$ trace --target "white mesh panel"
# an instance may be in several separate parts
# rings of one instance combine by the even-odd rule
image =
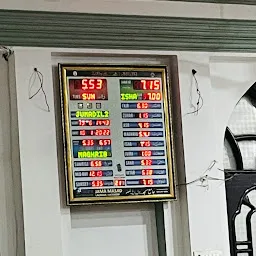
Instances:
[[[236,218],[235,223],[236,233],[237,241],[245,241],[247,240],[246,225],[245,225],[247,213],[249,212],[249,210],[251,209],[246,206],[242,206],[241,211],[241,212]]]
[[[243,97],[236,106],[232,114],[228,125],[230,129],[235,135],[242,134],[256,134],[256,108],[252,106],[251,102],[247,98]]]
[[[243,97],[236,106],[229,121],[228,126],[234,135],[251,134],[256,134],[256,109],[246,97]],[[239,145],[243,159],[244,169],[256,169],[256,141],[243,141],[238,143]],[[246,216],[250,209],[245,206],[243,206],[239,215],[236,219],[235,222],[237,241],[243,241],[247,240],[246,227]],[[225,140],[224,147],[224,167],[227,169],[235,169],[235,162],[230,147]],[[256,256],[256,215],[252,217],[251,225],[252,223],[253,243],[254,255]],[[248,196],[252,204],[256,207],[256,191],[251,191]],[[248,256],[248,253],[242,253],[238,256]],[[240,248],[245,248],[244,246]]]
[[[242,141],[238,143],[241,151],[242,157],[243,159],[244,169],[256,169],[256,141]],[[255,125],[256,127],[256,122]]]

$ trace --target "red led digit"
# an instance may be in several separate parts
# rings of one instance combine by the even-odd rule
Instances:
[[[160,90],[160,80],[154,80],[154,90]]]
[[[110,145],[111,145],[111,140],[107,139],[104,140],[104,139],[100,140],[99,141],[99,145],[103,146]]]
[[[82,82],[82,88],[83,90],[87,90],[88,88],[87,79],[83,79]]]
[[[138,126],[141,128],[149,128],[150,124],[147,122],[141,122],[143,123],[138,123]]]
[[[141,80],[142,89],[145,90],[147,90],[147,85],[146,80]]]
[[[85,146],[93,146],[94,144],[94,140],[89,140],[91,139],[87,140],[82,140],[82,145]]]
[[[139,113],[139,118],[148,118],[149,116],[149,114],[147,113]]]
[[[143,151],[141,152],[143,157],[150,157],[152,155],[152,151],[148,150]]]
[[[110,129],[98,129],[93,131],[92,131],[91,135],[100,136],[109,136],[110,134]]]
[[[114,182],[114,186],[124,186],[125,185],[125,181],[123,180],[115,180]]]
[[[160,90],[160,80],[140,80],[139,82],[137,79],[134,83],[134,89],[137,90]]]
[[[79,126],[85,126],[86,124],[86,120],[78,120],[79,124]]]
[[[96,80],[92,79],[89,79],[89,85],[88,89],[95,89],[95,86],[94,81]]]
[[[161,100],[161,93],[147,93],[148,95],[149,100]]]
[[[157,101],[161,100],[161,93],[149,92],[147,93],[143,93],[143,99],[146,100]]]
[[[96,160],[94,160],[90,162],[90,166],[93,167],[101,167],[102,165],[102,161]]]
[[[86,130],[80,130],[79,133],[80,136],[86,136]]]
[[[109,136],[110,134],[110,129],[98,129],[94,130],[87,130],[81,133],[81,132],[80,130],[80,135],[85,135],[87,134],[91,136]]]
[[[95,171],[90,171],[89,174],[90,177],[95,177],[96,176]]]
[[[153,179],[143,179],[142,182],[143,180],[143,185],[153,185],[154,184]]]
[[[79,126],[92,126],[93,125],[93,121],[91,120],[78,120],[79,124]]]
[[[102,89],[103,80],[99,79],[97,79],[96,89],[98,90]]]
[[[110,120],[97,120],[96,122],[96,126],[109,126],[110,124]]]
[[[103,172],[101,171],[90,171],[89,173],[89,177],[102,177],[103,176]]]
[[[154,81],[151,80],[147,83],[149,83],[149,86],[148,86],[151,91],[153,88]]]
[[[149,137],[150,136],[150,132],[148,131],[140,131],[139,133],[139,137]]]
[[[86,124],[89,126],[92,126],[93,125],[93,121],[91,120],[86,120]]]
[[[148,176],[153,175],[153,170],[151,169],[143,169],[142,172],[143,177],[144,176]]]
[[[69,82],[70,91],[69,96],[70,94],[70,100],[80,100],[89,101],[102,100],[106,100],[108,99],[108,95],[107,80],[105,79],[85,78],[83,79],[70,79]]]
[[[148,107],[148,103],[143,102],[139,102],[138,104],[137,102],[137,109],[147,109]]]
[[[110,130],[108,129],[104,129],[103,132],[103,136],[109,136],[110,134]]]
[[[140,141],[140,146],[143,147],[150,147],[151,145],[150,141]]]
[[[97,171],[96,174],[97,177],[102,177],[103,176],[103,172],[101,171]]]
[[[82,89],[85,90],[101,90],[103,86],[103,80],[101,79],[82,79]]]
[[[152,160],[148,159],[144,159],[146,160],[141,160],[141,165],[144,166],[151,166],[152,164]]]
[[[104,186],[104,182],[100,180],[94,180],[96,181],[92,181],[92,187],[100,187]]]
[[[93,121],[94,120],[85,120],[82,119],[78,120],[78,125],[81,126],[109,126],[110,124],[110,120],[106,119],[108,120],[96,120],[94,124]]]

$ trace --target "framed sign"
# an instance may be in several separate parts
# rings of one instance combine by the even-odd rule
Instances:
[[[119,66],[107,65],[101,66],[91,65],[59,64],[60,84],[62,103],[63,132],[66,169],[67,205],[137,202],[170,200],[175,198],[172,130],[171,123],[171,102],[168,87],[166,66]]]

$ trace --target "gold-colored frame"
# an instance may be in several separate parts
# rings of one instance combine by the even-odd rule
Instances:
[[[96,65],[66,64],[59,64],[59,76],[61,100],[62,122],[64,149],[65,167],[66,185],[66,189],[67,205],[79,205],[98,204],[121,203],[155,202],[164,201],[168,201],[176,198],[175,191],[175,180],[174,176],[175,174],[174,143],[172,133],[172,118],[171,114],[172,104],[170,92],[168,88],[167,67],[160,65],[156,66],[138,65]],[[71,144],[70,123],[69,110],[68,108],[69,104],[67,78],[66,71],[80,71],[82,70],[95,71],[93,70],[102,71],[120,71],[118,70],[134,71],[162,72],[162,83],[163,93],[165,130],[167,159],[168,163],[167,163],[169,178],[169,185],[170,193],[165,195],[149,195],[127,196],[87,197],[75,198],[73,192],[73,180]]]

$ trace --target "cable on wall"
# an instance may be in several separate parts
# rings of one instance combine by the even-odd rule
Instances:
[[[191,85],[190,98],[190,102],[191,106],[194,110],[190,112],[186,113],[186,115],[192,115],[190,114],[198,115],[199,112],[202,108],[204,104],[204,101],[199,88],[199,84],[197,79],[196,76],[197,71],[194,69],[192,69],[192,76]],[[197,100],[196,104],[193,103],[193,99],[192,94],[193,83],[195,85],[197,96]]]
[[[191,185],[196,183],[200,183],[197,186],[206,188],[208,191],[209,187],[209,181],[224,181],[222,182],[228,181],[234,178],[238,174],[234,174],[230,177],[226,179],[222,179],[210,176],[208,173],[212,170],[217,163],[217,161],[215,160],[213,160],[206,170],[203,172],[201,176],[200,176],[196,179],[186,183],[176,185],[179,186],[186,186]],[[220,171],[224,172],[224,170],[217,168]]]
[[[30,77],[29,82],[29,100],[33,99],[33,98],[41,92],[43,93],[45,102],[47,109],[47,110],[45,111],[50,112],[50,108],[48,102],[46,93],[43,86],[44,85],[43,74],[37,69],[39,68],[34,68],[34,69]],[[39,88],[36,91],[36,92],[31,95],[31,91],[34,86],[35,86],[35,81],[37,80],[37,78],[40,84]]]

